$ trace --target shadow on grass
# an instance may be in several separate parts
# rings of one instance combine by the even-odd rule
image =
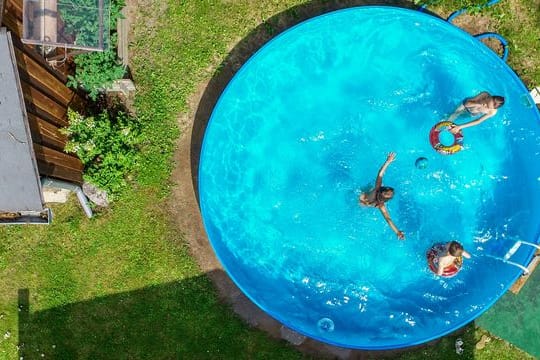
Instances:
[[[198,176],[199,158],[204,134],[212,111],[219,97],[229,82],[245,62],[259,49],[270,40],[286,30],[305,20],[333,11],[357,6],[378,5],[392,6],[413,9],[419,9],[411,0],[345,0],[337,1],[315,0],[293,7],[270,18],[255,28],[233,48],[226,58],[220,65],[204,91],[196,111],[191,138],[191,152],[190,156],[193,186],[198,201],[199,197],[198,190]]]
[[[211,273],[183,280],[97,298],[40,311],[33,312],[27,288],[19,290],[19,357],[26,359],[174,359],[182,358],[197,359],[230,359],[263,357],[275,359],[300,358],[299,354],[289,347],[269,340],[267,334],[252,331],[224,305],[220,303],[208,277],[219,275]]]
[[[270,340],[268,335],[259,331],[253,331],[226,306],[220,303],[209,279],[227,277],[223,271],[217,270],[207,274],[183,280],[97,298],[34,312],[29,301],[30,295],[27,289],[19,289],[19,358],[24,359],[178,359],[182,358],[197,359],[299,359],[305,357],[283,341]],[[310,338],[300,347],[302,352],[316,356],[346,355],[347,359],[473,359],[474,327],[470,325],[444,338],[411,348],[386,351],[365,351],[357,350],[333,353]],[[461,355],[456,355],[454,344],[457,338],[463,339],[465,352]]]

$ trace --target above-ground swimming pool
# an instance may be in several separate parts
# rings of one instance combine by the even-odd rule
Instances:
[[[331,344],[360,349],[391,349],[422,343],[441,336],[467,324],[488,309],[519,276],[523,270],[501,260],[518,240],[537,243],[540,219],[540,118],[524,85],[497,55],[470,35],[442,20],[419,12],[391,7],[360,7],[335,12],[306,21],[275,38],[254,55],[233,78],[216,105],[206,131],[200,160],[199,187],[201,211],[210,242],[229,275],[250,299],[271,316],[300,333]],[[462,100],[485,90],[507,98],[497,115],[479,126],[464,129],[464,150],[448,157],[435,152],[428,141],[430,128],[453,112]],[[384,184],[395,188],[396,196],[386,205],[397,227],[405,232],[406,241],[399,241],[377,209],[360,207],[357,199],[362,190],[374,185],[375,175],[391,150],[398,156],[385,173]],[[459,240],[472,256],[454,278],[437,277],[428,269],[425,253],[434,243]],[[510,260],[525,265],[532,256],[534,248],[522,245]],[[428,160],[425,168],[414,166],[420,156]],[[456,123],[468,121],[463,116]]]

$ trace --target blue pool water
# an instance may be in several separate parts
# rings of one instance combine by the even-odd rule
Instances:
[[[519,275],[521,270],[500,260],[518,239],[537,243],[540,220],[540,118],[523,84],[503,61],[473,37],[440,19],[419,12],[389,7],[359,7],[319,16],[288,30],[264,46],[241,69],[226,88],[214,110],[205,134],[200,161],[199,186],[201,211],[210,242],[228,274],[252,301],[286,326],[318,340],[345,347],[367,349],[390,349],[422,343],[446,334],[470,322],[490,307]],[[464,150],[448,157],[434,152],[428,141],[429,129],[452,112],[463,99],[484,90],[506,97],[506,103],[496,116],[479,126],[464,130]],[[395,188],[396,196],[387,206],[396,225],[406,233],[406,241],[399,241],[377,209],[359,207],[357,199],[362,190],[372,185],[378,170],[391,150],[398,154],[384,176],[384,184]],[[439,278],[428,270],[424,253],[433,243],[459,240],[473,256],[454,278]],[[511,260],[524,264],[532,257],[532,248],[521,247]],[[422,166],[414,166],[422,156]]]

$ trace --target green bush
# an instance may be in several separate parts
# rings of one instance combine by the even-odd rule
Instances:
[[[120,193],[127,185],[127,177],[133,172],[139,156],[139,145],[142,139],[140,123],[138,119],[120,111],[115,113],[104,111],[95,116],[85,117],[72,110],[68,110],[68,118],[70,123],[69,127],[61,129],[63,133],[67,135],[69,140],[65,148],[65,152],[77,154],[85,166],[84,179],[89,182],[107,191],[112,198]]]

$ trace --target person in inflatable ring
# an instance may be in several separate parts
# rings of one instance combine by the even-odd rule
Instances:
[[[437,275],[442,276],[446,268],[455,266],[456,262],[460,262],[462,257],[469,259],[470,255],[463,247],[458,241],[452,241],[446,244],[446,252],[441,253],[438,258],[437,265],[438,263],[437,271]]]
[[[390,152],[385,162],[380,169],[377,176],[375,186],[373,189],[368,192],[362,193],[359,197],[359,203],[363,206],[374,207],[378,208],[389,225],[396,234],[400,240],[405,238],[404,233],[397,228],[390,216],[386,207],[385,203],[393,198],[394,194],[394,189],[390,187],[382,186],[382,179],[386,170],[390,163],[394,161],[396,156],[395,152]]]
[[[447,120],[453,122],[459,116],[464,113],[466,113],[472,117],[482,115],[482,116],[476,119],[460,125],[454,125],[449,130],[451,133],[456,134],[462,130],[462,129],[478,125],[488,119],[494,116],[499,108],[505,104],[505,98],[501,96],[493,96],[486,92],[481,92],[481,93],[471,98],[465,99],[462,103]]]

